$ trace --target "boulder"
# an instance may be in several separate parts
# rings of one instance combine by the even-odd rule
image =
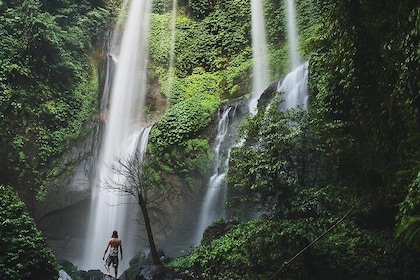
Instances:
[[[162,266],[149,265],[145,265],[140,267],[134,279],[132,280],[190,280],[195,279],[185,274],[179,273],[168,267]]]

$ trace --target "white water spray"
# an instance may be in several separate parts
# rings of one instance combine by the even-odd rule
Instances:
[[[298,50],[299,47],[296,23],[296,17],[294,0],[286,0],[286,8],[287,30],[287,37],[289,48],[289,52],[290,66],[291,70],[293,70],[301,64],[300,59],[301,61],[300,56]]]
[[[84,247],[85,249],[83,260],[77,265],[84,270],[104,268],[102,257],[107,242],[111,235],[113,230],[117,230],[123,242],[124,256],[125,261],[120,264],[120,272],[124,272],[124,268],[128,268],[128,261],[136,253],[135,242],[136,229],[131,228],[137,223],[126,216],[132,212],[129,208],[130,204],[127,196],[120,196],[114,193],[101,189],[100,185],[109,180],[109,166],[113,164],[115,159],[124,157],[125,153],[133,153],[137,147],[139,136],[143,136],[141,142],[147,144],[148,130],[139,128],[138,124],[141,119],[146,91],[147,41],[149,30],[149,19],[151,8],[151,0],[133,0],[124,2],[120,19],[126,18],[124,28],[117,26],[115,30],[111,54],[116,63],[115,73],[112,82],[110,105],[106,120],[106,126],[99,157],[97,175],[92,190],[92,205],[88,229]],[[125,31],[120,34],[121,29]]]
[[[284,93],[285,109],[297,108],[298,107],[306,110],[308,105],[308,64],[307,62],[295,68],[295,70],[287,74],[282,81],[278,84],[277,91]]]
[[[174,81],[175,73],[174,65],[175,57],[175,51],[176,31],[176,22],[177,4],[177,0],[173,0],[172,6],[171,21],[171,36],[170,45],[169,62],[169,66],[168,73],[169,77],[168,78],[168,91],[170,92],[172,89]]]
[[[199,218],[199,222],[194,239],[194,244],[196,245],[200,244],[201,239],[206,227],[210,225],[215,220],[219,218],[226,218],[225,204],[227,199],[227,189],[226,178],[231,147],[222,147],[227,137],[228,131],[231,126],[229,115],[231,113],[232,107],[228,107],[222,114],[219,119],[215,144],[213,149],[215,157],[213,163],[213,167],[212,174],[208,182],[206,194],[204,199]],[[233,117],[235,115],[233,111]]]
[[[263,1],[259,0],[252,0],[251,3],[252,46],[253,54],[253,84],[252,95],[251,99],[249,103],[249,110],[251,114],[255,114],[257,112],[257,108],[258,100],[263,92],[269,84],[269,67],[267,51],[267,46],[265,25],[264,14]]]

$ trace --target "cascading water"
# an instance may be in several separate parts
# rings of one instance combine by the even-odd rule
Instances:
[[[171,35],[170,48],[169,59],[169,63],[168,76],[169,74],[168,81],[168,92],[170,92],[173,86],[174,79],[175,73],[174,65],[175,55],[175,51],[176,31],[176,20],[177,4],[177,0],[173,0],[172,6],[171,23]]]
[[[302,109],[306,109],[308,104],[308,63],[306,62],[302,64],[300,56],[298,51],[299,47],[298,32],[297,33],[295,6],[294,0],[285,0],[286,4],[287,34],[289,49],[289,54],[290,66],[292,71],[285,76],[278,84],[277,88],[277,92],[281,92],[284,93],[283,97],[285,102],[283,109],[289,109],[298,107]]]
[[[136,253],[135,240],[137,229],[131,227],[137,223],[127,218],[127,213],[131,213],[129,197],[119,195],[114,192],[110,192],[100,187],[102,183],[109,181],[110,171],[109,166],[113,164],[115,159],[122,158],[128,153],[134,153],[140,135],[143,150],[147,143],[148,129],[141,128],[139,124],[143,109],[146,90],[147,42],[149,30],[149,17],[151,9],[151,0],[133,0],[123,2],[123,8],[120,15],[120,19],[126,18],[123,29],[120,25],[115,28],[113,43],[110,54],[116,64],[110,96],[109,107],[106,117],[106,125],[97,166],[97,174],[92,190],[92,198],[90,220],[84,246],[85,250],[83,260],[76,265],[83,269],[94,269],[103,268],[102,256],[107,242],[111,235],[113,230],[117,230],[123,242],[124,258],[129,260]],[[121,273],[129,265],[127,261],[121,263],[120,268]],[[131,150],[127,151],[128,146]]]
[[[206,194],[204,199],[199,221],[199,225],[196,230],[195,239],[195,244],[199,244],[205,228],[218,218],[226,218],[224,207],[227,199],[227,191],[226,178],[231,150],[236,139],[231,139],[233,134],[236,138],[236,127],[231,127],[233,119],[230,119],[229,114],[231,107],[224,112],[219,120],[218,129],[214,150],[215,156],[213,172],[209,180]],[[257,111],[258,100],[269,83],[269,72],[266,37],[263,2],[259,0],[252,0],[251,5],[253,65],[253,82],[252,95],[248,104],[248,109],[251,114],[255,114]],[[232,134],[229,140],[225,139],[228,129],[232,129]],[[224,149],[219,148],[224,145]],[[234,120],[239,122],[239,119]]]
[[[257,109],[258,100],[266,87],[268,86],[269,82],[269,66],[267,52],[266,32],[265,27],[265,23],[263,11],[263,1],[259,0],[251,0],[251,15],[252,37],[253,65],[253,84],[252,95],[251,99],[249,103],[249,110],[251,114],[255,114]]]
[[[286,0],[286,8],[287,30],[287,37],[289,48],[289,52],[290,66],[291,70],[293,70],[301,64],[300,60],[300,56],[298,50],[298,39],[296,23],[295,7],[294,0]]]
[[[235,115],[236,108],[229,107],[220,115],[217,130],[217,134],[213,150],[215,157],[213,163],[212,173],[209,180],[200,215],[199,220],[194,239],[194,244],[197,245],[201,242],[202,235],[206,228],[208,226],[215,220],[219,218],[226,218],[226,213],[224,208],[227,197],[227,186],[226,181],[227,169],[230,156],[230,145],[226,145],[229,128],[232,126],[231,122]]]
[[[284,109],[289,109],[299,107],[302,109],[307,109],[308,103],[308,64],[307,62],[297,67],[293,71],[289,73],[278,83],[277,92],[281,92],[284,93],[283,97],[285,102],[284,105]]]
[[[228,119],[230,108],[223,113],[218,125],[218,131],[214,148],[215,156],[213,171],[208,183],[207,192],[204,199],[199,222],[195,237],[195,244],[199,244],[203,233],[206,227],[217,218],[226,218],[225,212],[223,207],[226,200],[227,185],[225,181],[228,168],[230,153],[234,141],[231,141],[228,145],[224,144],[227,132],[230,128],[229,117]],[[298,39],[295,18],[294,0],[286,0],[288,35],[290,67],[294,70],[278,83],[277,91],[284,93],[283,97],[285,100],[285,109],[300,107],[306,109],[308,101],[308,64],[305,63],[299,66],[300,58],[298,51]],[[257,110],[258,101],[261,95],[269,84],[269,77],[265,24],[263,12],[263,2],[258,0],[252,0],[251,3],[253,62],[253,83],[252,96],[249,102],[248,106],[250,114],[255,114]],[[226,146],[223,151],[227,156],[223,158],[220,154],[222,145]]]

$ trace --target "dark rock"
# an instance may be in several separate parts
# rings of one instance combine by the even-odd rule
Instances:
[[[217,239],[221,237],[227,233],[233,226],[239,224],[239,222],[237,219],[233,219],[228,221],[221,219],[214,221],[210,226],[208,226],[203,234],[202,243],[203,244],[207,244],[211,242],[212,240]]]
[[[99,270],[90,270],[88,271],[82,275],[82,279],[85,280],[102,280],[104,276],[104,274]]]
[[[260,108],[262,107],[266,107],[272,99],[277,93],[277,88],[279,83],[280,84],[282,80],[281,78],[279,81],[274,82],[267,87],[264,91],[260,97],[258,101],[258,107]]]
[[[147,265],[145,266],[141,266],[137,274],[133,280],[190,280],[195,279],[187,275],[179,273],[168,267],[163,266]]]

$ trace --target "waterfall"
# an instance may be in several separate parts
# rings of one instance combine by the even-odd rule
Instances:
[[[175,55],[175,51],[176,31],[176,20],[177,4],[177,0],[173,0],[172,6],[171,21],[171,35],[170,48],[169,59],[169,63],[168,76],[169,74],[168,81],[168,92],[171,92],[173,86],[175,73],[174,65]]]
[[[231,127],[232,126],[229,114],[232,108],[228,108],[219,119],[217,134],[214,147],[215,156],[213,170],[209,180],[206,194],[204,199],[194,240],[197,246],[200,242],[205,228],[218,218],[226,218],[226,214],[223,208],[227,198],[227,190],[226,179],[231,149],[233,145],[232,139],[228,140],[226,138],[228,131],[235,131],[236,138],[236,129]],[[300,60],[298,52],[298,40],[295,21],[295,13],[293,0],[287,0],[287,12],[288,38],[290,49],[290,60],[291,66],[294,71],[290,72],[282,81],[278,83],[277,92],[284,92],[285,104],[286,109],[298,107],[306,109],[308,101],[308,64],[305,63],[299,66]],[[257,113],[257,106],[259,98],[269,84],[269,75],[265,26],[263,11],[263,2],[258,0],[252,0],[251,4],[253,64],[253,83],[252,96],[248,105],[250,115]],[[241,138],[236,145],[241,145]],[[255,212],[250,214],[255,216]]]
[[[233,107],[229,107],[223,111],[219,119],[217,130],[217,134],[213,148],[215,159],[214,157],[212,172],[207,185],[207,189],[202,206],[194,239],[194,244],[196,245],[200,244],[203,232],[213,221],[219,218],[226,218],[225,204],[227,199],[227,190],[226,177],[228,169],[228,163],[233,142],[232,138],[237,133],[231,130],[235,129],[233,123],[235,119],[237,106]]]
[[[298,49],[298,35],[296,25],[296,17],[294,0],[286,0],[287,37],[289,48],[289,56],[291,72],[290,72],[278,83],[277,92],[281,92],[284,93],[284,109],[298,108],[307,109],[309,96],[308,85],[308,63],[306,62],[302,64]]]
[[[144,150],[147,143],[148,129],[143,128],[139,125],[142,115],[146,90],[147,42],[149,27],[149,19],[151,8],[151,0],[133,0],[124,2],[119,22],[115,29],[110,54],[116,64],[110,93],[109,108],[106,114],[106,123],[97,166],[97,174],[92,189],[92,198],[90,216],[84,247],[84,255],[79,267],[85,270],[103,268],[104,263],[102,259],[106,244],[111,235],[113,230],[117,230],[123,242],[124,257],[125,261],[121,263],[121,272],[128,267],[128,261],[136,252],[135,242],[137,229],[132,227],[137,223],[129,219],[126,214],[134,212],[130,209],[130,197],[119,195],[101,188],[101,184],[109,180],[110,173],[109,166],[114,163],[115,159],[134,153],[139,141]]]
[[[283,109],[288,109],[300,107],[302,109],[307,109],[308,103],[308,63],[306,62],[301,65],[297,67],[291,72],[286,75],[278,84],[277,88],[277,92],[281,92],[284,93],[285,108]]]
[[[236,106],[231,117],[230,114],[232,108],[230,107],[223,112],[219,120],[217,134],[214,149],[215,156],[213,168],[213,172],[209,180],[206,194],[204,199],[194,240],[196,245],[200,243],[205,228],[218,218],[226,218],[226,214],[224,208],[227,198],[227,189],[226,178],[231,150],[236,136],[236,128],[232,124],[235,116]],[[253,60],[253,82],[252,95],[248,104],[248,109],[251,114],[255,114],[257,111],[258,100],[269,83],[269,68],[264,15],[263,2],[259,0],[251,0],[251,7],[252,42]],[[232,131],[228,137],[228,131]]]
[[[251,99],[249,103],[249,110],[251,114],[255,114],[257,109],[258,100],[261,95],[269,83],[269,66],[267,52],[267,45],[266,38],[265,23],[263,11],[263,1],[259,0],[251,0],[251,15],[252,37],[253,66],[253,84],[252,95]]]
[[[289,52],[290,66],[291,70],[293,70],[300,65],[300,56],[298,50],[298,35],[296,26],[296,22],[295,7],[294,0],[286,0],[286,8],[287,30],[287,37],[289,48]]]

